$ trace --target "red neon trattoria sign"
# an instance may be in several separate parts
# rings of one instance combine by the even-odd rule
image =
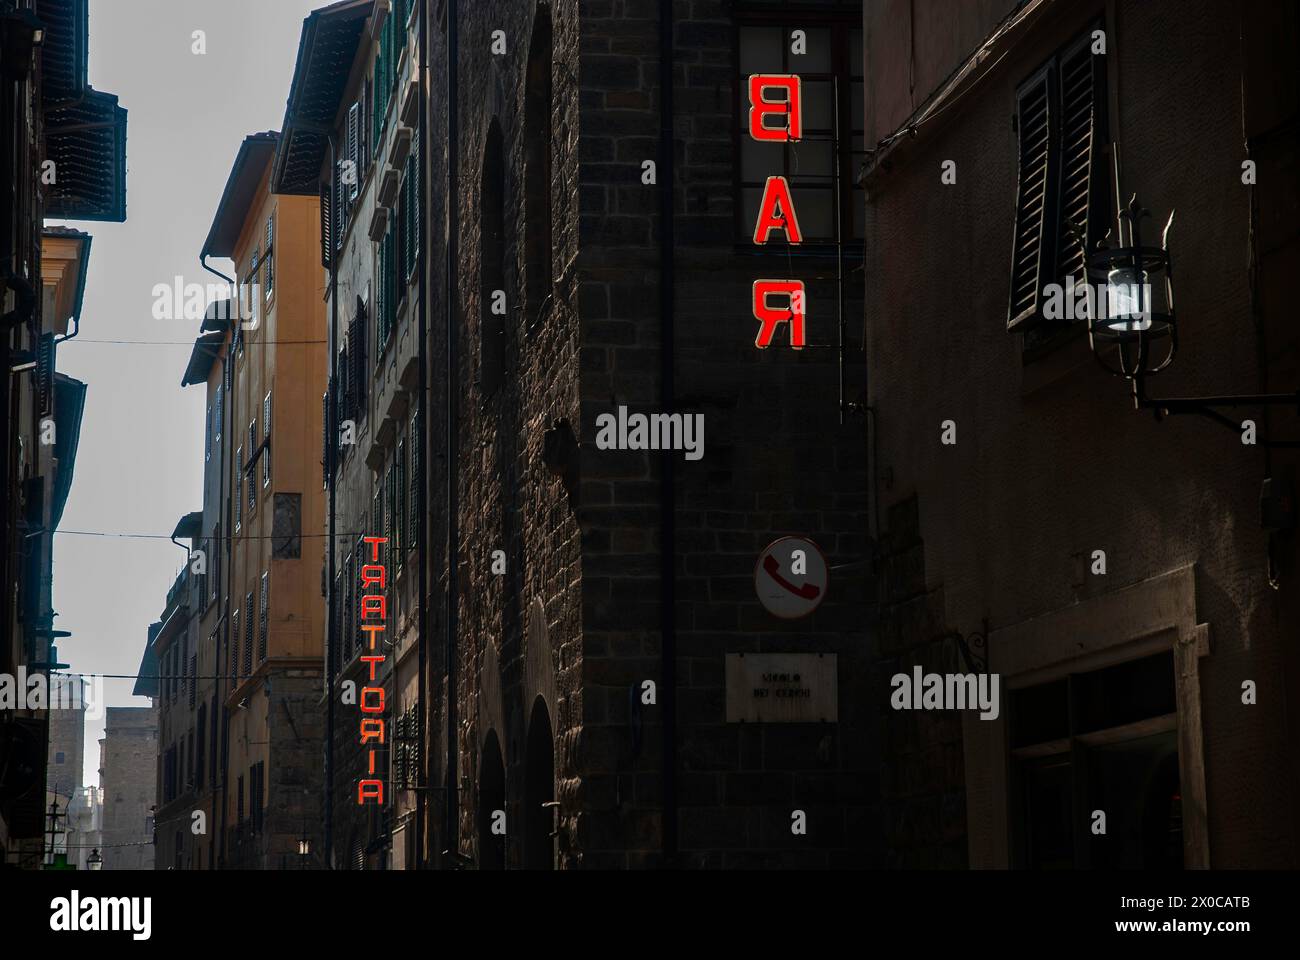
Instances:
[[[360,573],[362,591],[376,586],[380,592],[376,594],[363,593],[360,629],[367,634],[366,653],[359,658],[369,666],[367,685],[362,687],[359,700],[361,714],[360,727],[360,742],[362,746],[370,745],[368,752],[368,778],[361,779],[358,784],[358,804],[376,803],[382,805],[384,801],[384,783],[376,766],[376,744],[382,748],[386,743],[385,721],[383,716],[385,709],[385,695],[383,687],[374,685],[378,668],[386,659],[383,654],[375,652],[377,647],[377,635],[385,629],[387,616],[386,600],[387,576],[386,567],[379,563],[380,545],[389,542],[387,537],[364,537],[363,542],[371,546],[371,563],[362,565]]]

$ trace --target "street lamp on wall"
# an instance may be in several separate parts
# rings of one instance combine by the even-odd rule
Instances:
[[[1145,379],[1167,368],[1176,357],[1178,344],[1169,238],[1174,216],[1172,211],[1162,233],[1159,248],[1142,244],[1141,220],[1150,214],[1134,195],[1120,215],[1118,248],[1102,247],[1088,257],[1089,295],[1089,338],[1092,351],[1105,370],[1131,382],[1135,409],[1152,411],[1157,420],[1177,414],[1198,414],[1240,434],[1244,425],[1221,413],[1221,408],[1268,406],[1294,406],[1300,413],[1300,389],[1294,393],[1173,398],[1153,398],[1146,396]],[[1260,438],[1254,442],[1267,448],[1300,448],[1300,440],[1283,441]]]
[[[1089,338],[1093,351],[1107,371],[1135,382],[1162,370],[1174,360],[1178,346],[1172,283],[1172,265],[1168,250],[1168,240],[1174,217],[1172,211],[1162,234],[1160,247],[1143,246],[1140,219],[1150,215],[1134,196],[1120,216],[1120,247],[1101,247],[1088,258],[1089,296]],[[1124,233],[1124,220],[1128,223],[1127,237]],[[1106,348],[1115,348],[1108,357]]]

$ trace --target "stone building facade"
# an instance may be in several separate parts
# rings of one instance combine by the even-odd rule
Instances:
[[[453,28],[446,2],[373,4],[358,0],[325,6],[306,20],[274,174],[275,190],[329,201],[323,256],[336,344],[324,460],[334,491],[333,599],[336,645],[332,863],[338,867],[577,867],[822,865],[870,862],[880,848],[873,831],[874,729],[855,692],[865,668],[868,623],[865,460],[857,429],[840,418],[862,391],[853,363],[840,396],[833,177],[838,168],[845,241],[846,311],[859,304],[860,198],[850,183],[862,86],[855,5],[676,3],[669,10],[676,106],[668,122],[674,145],[660,144],[660,4],[493,2],[457,6],[457,135],[447,147],[446,67]],[[799,723],[727,723],[726,660],[757,652],[839,658],[825,694],[838,694],[838,716]],[[369,758],[347,690],[361,686],[358,537],[388,536],[387,649],[370,685],[382,688],[392,739],[374,760],[389,786],[383,806],[356,803]],[[788,152],[743,150],[736,134],[746,71],[787,72],[807,72],[823,142]],[[763,613],[751,577],[763,545],[791,533],[813,538],[834,567],[829,597],[810,619],[787,623]],[[596,418],[619,407],[705,416],[704,458],[596,449]],[[793,273],[809,285],[809,350],[757,350],[750,291],[755,278]],[[757,183],[790,169],[810,227],[803,247],[758,250],[752,241]],[[791,30],[805,30],[812,59],[803,67],[785,55]],[[664,255],[660,206],[667,197],[677,240]],[[663,348],[658,318],[671,312],[676,343]],[[428,393],[419,393],[422,317]],[[418,65],[431,63],[421,112]],[[447,196],[448,157],[456,160],[457,188]],[[826,141],[836,128],[843,134],[837,158]],[[660,311],[660,289],[671,289],[672,311]],[[416,589],[422,552],[428,588]]]
[[[834,169],[841,170],[847,303],[861,309],[852,273],[861,260],[850,164],[861,73],[853,47],[862,20],[853,5],[521,2],[460,5],[460,247],[461,361],[455,381],[460,401],[459,628],[455,636],[459,834],[454,848],[480,868],[803,867],[872,863],[876,856],[874,724],[860,697],[867,660],[865,453],[851,416],[841,426],[837,365]],[[760,653],[837,656],[838,718],[799,723],[728,723],[727,658]],[[783,622],[761,609],[753,574],[763,546],[785,535],[804,535],[819,544],[833,569],[827,599],[809,619]],[[786,151],[750,150],[742,141],[745,77],[749,73],[805,73],[816,138]],[[704,416],[704,456],[596,448],[597,418],[620,407]],[[804,279],[808,289],[808,349],[756,349],[751,284],[768,276]],[[805,218],[805,245],[754,246],[753,224],[762,177],[791,172],[795,204]],[[665,25],[672,40],[673,107],[666,117],[659,71]],[[805,31],[807,62],[788,55],[794,30]],[[664,193],[669,192],[673,243],[665,254]],[[444,783],[444,751],[437,751],[433,783]],[[505,317],[492,312],[496,290],[505,291]],[[837,127],[843,136],[838,158],[826,141]],[[433,63],[441,62],[442,31],[433,34]],[[670,316],[674,338],[666,348],[661,322]],[[806,818],[806,834],[791,830],[796,810]],[[502,54],[489,41],[498,29],[507,41]],[[848,401],[862,389],[854,376],[845,388]],[[504,811],[505,837],[492,829]]]
[[[155,706],[145,707],[106,707],[105,736],[101,743],[99,772],[103,806],[101,855],[104,870],[153,870],[155,857],[154,830],[156,766],[158,755],[158,712]]]
[[[55,694],[50,703],[59,703],[59,708],[50,711],[49,773],[47,777],[47,793],[59,796],[61,808],[80,796],[83,790],[85,727],[87,705],[84,680],[79,677],[56,678],[51,687]]]
[[[0,674],[15,678],[50,673],[58,659],[56,613],[52,605],[55,534],[70,490],[85,399],[85,384],[56,371],[58,346],[80,330],[82,301],[91,243],[90,234],[66,227],[45,226],[46,218],[124,221],[126,113],[115,96],[91,88],[87,80],[88,26],[86,5],[34,0],[9,0],[0,14],[0,179],[5,185],[0,211],[0,486]],[[45,710],[25,704],[0,710],[0,868],[40,868],[44,841],[50,715]],[[50,170],[62,171],[56,180],[46,176]]]
[[[317,575],[324,546],[319,475],[314,464],[320,429],[319,393],[325,381],[325,351],[319,333],[325,321],[315,266],[319,244],[317,199],[274,195],[270,171],[279,134],[269,131],[244,138],[200,256],[233,260],[237,283],[231,301],[209,308],[182,384],[204,384],[208,398],[204,508],[192,550],[204,550],[208,571],[197,638],[210,679],[208,729],[210,804],[207,863],[230,868],[263,869],[319,865],[299,853],[301,840],[319,852],[322,820],[321,765],[324,732],[318,697],[325,618]]]
[[[325,787],[332,799],[329,865],[343,869],[402,869],[415,867],[423,722],[418,705],[420,525],[419,322],[423,302],[420,265],[429,225],[418,113],[419,4],[398,0],[392,3],[344,2],[317,10],[305,22],[274,174],[277,192],[318,198],[322,215],[319,267],[333,355],[328,365],[329,382],[321,398],[326,420],[321,458],[327,492],[315,518],[333,538],[333,558],[322,559],[321,578],[334,629],[322,646],[328,657],[327,697],[333,695],[332,773]],[[384,568],[378,582],[363,584],[364,568]],[[362,721],[377,725],[363,741]],[[383,607],[362,607],[367,594]],[[332,129],[334,149],[320,130]]]
[[[1300,423],[1286,407],[1225,409],[1221,421],[1134,411],[1130,384],[1103,371],[1090,355],[1086,321],[1052,321],[1042,303],[1050,284],[1082,279],[1083,244],[1094,251],[1134,192],[1151,214],[1142,227],[1146,244],[1158,247],[1167,218],[1180,339],[1176,362],[1145,386],[1151,396],[1202,397],[1294,391],[1296,335],[1286,279],[1296,263],[1296,90],[1277,81],[1293,72],[1298,27],[1293,4],[1215,2],[990,3],[914,3],[903,18],[893,4],[865,3],[867,102],[866,346],[873,417],[871,485],[879,492],[882,624],[874,654],[872,702],[888,757],[882,781],[888,863],[899,866],[1048,867],[1287,867],[1297,863],[1296,717],[1284,707],[1297,691],[1294,521],[1277,512],[1290,498],[1295,451],[1242,443],[1241,420],[1257,421],[1262,437],[1295,440]],[[917,667],[935,673],[989,672],[1002,678],[1000,716],[892,710],[889,678]]]

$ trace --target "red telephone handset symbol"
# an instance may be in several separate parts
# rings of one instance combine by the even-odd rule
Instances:
[[[780,572],[780,564],[774,556],[769,555],[764,558],[763,565],[765,571],[782,587],[805,600],[815,599],[820,594],[820,588],[813,584],[807,583],[801,586],[797,586],[782,576]]]

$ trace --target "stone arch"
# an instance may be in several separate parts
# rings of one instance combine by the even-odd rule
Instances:
[[[489,729],[484,739],[478,763],[479,780],[478,787],[478,861],[480,870],[504,870],[506,862],[506,836],[492,831],[497,812],[506,810],[506,777],[503,753],[500,740],[495,729]]]
[[[554,868],[553,809],[550,805],[555,799],[554,737],[550,714],[544,699],[540,694],[533,701],[529,713],[527,740],[524,762],[524,809],[523,814],[524,856],[523,861],[526,869],[549,870]]]
[[[525,714],[526,722],[531,723],[532,706],[537,697],[543,697],[551,719],[555,717],[558,704],[553,656],[545,607],[541,597],[534,597],[527,610],[525,649],[525,677],[523,702],[528,712]],[[525,737],[529,733],[525,727]]]

